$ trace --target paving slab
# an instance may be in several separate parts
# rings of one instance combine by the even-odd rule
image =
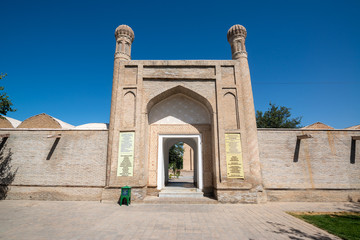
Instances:
[[[360,205],[355,203],[278,203],[256,204],[142,204],[132,204],[128,206],[120,206],[114,203],[87,202],[73,201],[40,201],[6,200],[0,202],[0,239],[12,239],[16,240],[25,239],[50,239],[54,240],[61,239],[321,239],[325,240],[338,238],[322,230],[289,215],[285,211],[316,211],[320,212],[343,211],[360,211]]]

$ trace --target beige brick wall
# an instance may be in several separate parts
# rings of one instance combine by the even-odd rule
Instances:
[[[18,169],[13,185],[21,186],[25,185],[30,186],[74,186],[101,187],[105,186],[106,162],[107,141],[108,131],[104,130],[93,131],[85,130],[0,130],[0,134],[11,134],[6,143],[5,155],[11,148],[13,170]],[[56,138],[47,136],[61,134],[61,137],[50,159],[46,159],[54,143]]]
[[[355,152],[355,162],[350,163],[351,145],[351,136],[360,136],[360,130],[303,130],[259,129],[258,133],[263,182],[269,201],[358,201],[360,197],[360,144],[357,140]],[[5,155],[11,148],[13,170],[19,169],[9,192],[8,199],[70,200],[97,200],[104,199],[116,201],[120,193],[118,189],[105,190],[106,153],[108,130],[39,130],[0,129],[0,134],[11,134],[6,143]],[[257,191],[230,191],[225,189],[215,191],[220,202],[257,202],[259,197]],[[209,161],[205,161],[204,166],[205,187],[212,187],[213,172],[211,154],[205,154],[204,159]],[[301,140],[298,161],[294,163],[294,157],[297,135],[310,134],[313,138]],[[151,129],[156,130],[155,136],[162,131],[169,133],[170,129],[175,132],[194,132],[189,130],[178,130],[178,126],[155,126]],[[60,140],[50,160],[45,160],[56,138],[47,137],[61,134]],[[134,189],[134,199],[142,199],[146,193],[146,188]],[[204,139],[211,139],[210,131],[206,131]],[[205,141],[204,147],[211,146],[211,141]],[[205,153],[212,153],[209,148]]]
[[[332,192],[337,196],[337,200],[341,194],[343,201],[347,198],[352,198],[353,194],[348,196],[345,190],[357,193],[356,196],[360,196],[360,144],[357,140],[356,148],[355,163],[350,163],[351,145],[351,136],[360,136],[360,131],[332,130],[275,130],[259,129],[258,134],[261,166],[264,186],[268,191],[268,195],[270,199],[277,200],[295,199],[300,200],[312,199],[311,194],[315,196],[318,201],[321,197],[326,195],[323,200],[331,200]],[[300,145],[298,161],[294,163],[294,158],[297,136],[304,134],[310,134],[312,138],[301,140]],[[309,191],[319,191],[321,190],[330,190],[322,193],[310,193]],[[283,190],[289,190],[298,191],[297,193]],[[341,192],[335,192],[335,190],[343,191],[343,195]],[[306,192],[301,190],[309,190]]]

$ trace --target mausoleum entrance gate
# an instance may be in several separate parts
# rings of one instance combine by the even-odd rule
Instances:
[[[194,184],[199,190],[203,190],[203,167],[202,150],[201,135],[199,134],[193,135],[159,135],[158,150],[158,168],[157,189],[160,190],[165,187],[168,183],[169,176],[168,175],[169,155],[169,151],[170,147],[179,142],[183,142],[191,146],[194,151]]]
[[[164,153],[164,147],[168,148],[170,143],[181,139],[195,146],[197,153],[196,185],[206,194],[212,192],[220,202],[263,202],[266,195],[263,189],[257,135],[255,113],[245,41],[247,34],[246,29],[240,25],[235,25],[228,30],[227,38],[231,46],[232,60],[131,60],[131,45],[134,39],[134,32],[129,26],[121,25],[115,31],[116,42],[111,109],[109,129],[106,181],[106,193],[115,194],[116,189],[125,185],[131,186],[134,194],[137,198],[142,199],[147,195],[154,195],[166,184]],[[131,148],[122,151],[122,136],[131,136]],[[131,165],[126,173],[123,166],[126,156]],[[237,145],[236,152],[228,146],[232,144]]]
[[[212,120],[211,111],[202,103],[182,93],[176,93],[154,104],[148,113],[148,119],[150,134],[149,145],[150,149],[149,154],[149,184],[155,187],[159,190],[163,189],[168,183],[169,176],[168,175],[169,151],[170,147],[179,142],[183,142],[189,145],[194,151],[194,184],[197,189],[206,192],[213,192],[213,173],[212,144],[211,124]]]

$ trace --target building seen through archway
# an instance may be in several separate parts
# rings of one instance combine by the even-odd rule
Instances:
[[[182,164],[179,178],[178,182],[190,183],[194,185],[194,151],[191,147],[191,146],[185,143],[181,143],[183,144],[181,145],[183,150],[182,157]],[[170,162],[170,157],[169,160]]]
[[[165,175],[165,188],[163,192],[168,193],[164,196],[170,196],[171,189],[175,194],[179,194],[179,190],[184,197],[187,192],[189,197],[189,195],[193,196],[195,191],[191,190],[198,188],[198,184],[197,176],[199,176],[198,171],[197,163],[198,163],[195,159],[196,155],[194,154],[194,150],[191,146],[184,142],[179,142],[171,146],[169,150],[169,158],[164,158],[169,160],[165,164],[165,172],[168,168],[168,176]],[[180,158],[176,158],[178,148],[181,151]],[[198,150],[196,145],[190,144],[197,150]],[[197,196],[202,196],[203,194],[196,193]],[[187,142],[191,141],[191,137],[190,139],[184,140]],[[160,193],[160,197],[164,195],[164,193]],[[172,139],[176,141],[176,138]],[[200,192],[199,190],[195,192]]]

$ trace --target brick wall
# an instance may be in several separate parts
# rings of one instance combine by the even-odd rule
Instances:
[[[351,162],[350,157],[351,154],[352,136],[360,136],[360,131],[332,130],[285,130],[259,129],[258,134],[260,157],[264,187],[268,190],[268,195],[271,200],[290,200],[294,197],[298,200],[311,199],[309,190],[310,191],[324,191],[315,199],[320,200],[322,194],[330,195],[324,199],[330,200],[331,196],[330,192],[338,191],[353,192],[349,195],[343,193],[338,200],[343,200],[360,197],[360,143],[357,141],[355,152],[355,162]],[[294,160],[297,137],[297,135],[310,134],[312,138],[304,139],[300,140],[300,145],[298,158]],[[301,194],[298,193],[305,190],[309,192]],[[290,190],[297,191],[297,193],[293,192],[284,190]],[[281,190],[283,194],[278,195]]]
[[[355,158],[351,160],[351,136],[360,136],[360,130],[287,130],[259,129],[258,133],[263,182],[269,201],[360,201],[360,142],[356,140]],[[10,134],[6,142],[4,152],[5,156],[11,148],[13,170],[18,169],[15,179],[12,184],[8,199],[75,200],[97,200],[110,198],[103,195],[103,187],[105,186],[106,156],[108,131],[104,130],[23,130],[15,129],[11,130],[1,129],[0,135]],[[298,157],[294,162],[297,135],[310,134],[312,138],[301,140]],[[62,134],[50,160],[48,156],[58,134]],[[111,199],[115,201],[119,193],[116,189]]]
[[[103,187],[105,184],[107,143],[108,131],[104,130],[19,130],[0,130],[0,134],[10,134],[3,153],[7,154],[9,149],[11,149],[12,155],[12,169],[18,169],[15,179],[12,185],[23,186],[70,186]],[[50,136],[55,136],[61,134],[60,140],[55,148],[51,157],[49,159],[49,153],[56,141],[56,137],[47,138]]]

